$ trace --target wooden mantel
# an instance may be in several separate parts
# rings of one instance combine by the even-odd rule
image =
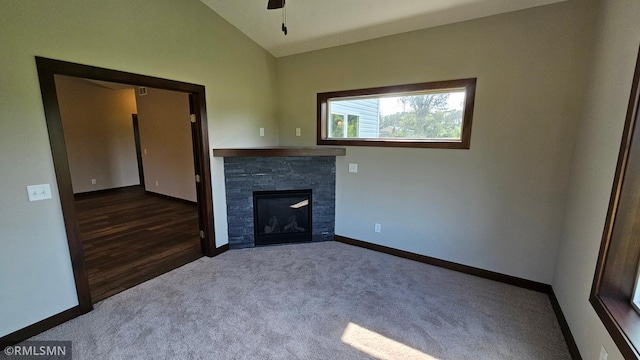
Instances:
[[[291,157],[300,156],[304,157],[311,156],[346,156],[346,148],[324,147],[261,147],[259,148],[233,148],[213,149],[213,156],[216,157]]]

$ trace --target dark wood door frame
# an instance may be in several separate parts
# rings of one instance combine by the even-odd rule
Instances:
[[[213,208],[208,136],[205,101],[205,86],[141,75],[45,58],[36,57],[36,61],[57,182],[77,292],[81,312],[86,313],[93,309],[76,211],[68,160],[55,84],[55,75],[61,75],[162,89],[189,93],[192,113],[195,117],[195,122],[192,127],[195,169],[201,180],[196,183],[200,222],[202,234],[201,245],[203,256],[216,256],[215,238],[213,224]]]
[[[145,182],[144,177],[144,173],[142,157],[142,151],[140,139],[138,118],[137,114],[132,114],[132,122],[134,137],[136,152],[137,165],[139,177],[140,185],[144,186]],[[194,154],[196,150],[194,147]]]

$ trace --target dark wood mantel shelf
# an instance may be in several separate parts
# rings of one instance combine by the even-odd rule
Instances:
[[[213,157],[274,157],[315,156],[346,156],[346,148],[324,147],[262,147],[260,148],[235,148],[213,149]]]

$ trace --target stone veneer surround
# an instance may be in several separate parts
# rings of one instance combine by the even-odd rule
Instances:
[[[319,241],[332,240],[334,235],[335,215],[335,156],[290,156],[285,157],[225,157],[224,161],[229,245],[231,249],[254,247],[253,191],[312,189],[312,212],[312,241]]]

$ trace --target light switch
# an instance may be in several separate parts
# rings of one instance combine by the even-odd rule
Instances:
[[[28,197],[30,202],[44,200],[52,198],[51,193],[50,184],[40,184],[38,185],[33,185],[27,186]]]
[[[358,164],[352,163],[350,163],[349,166],[349,172],[352,173],[357,173],[358,171]]]

